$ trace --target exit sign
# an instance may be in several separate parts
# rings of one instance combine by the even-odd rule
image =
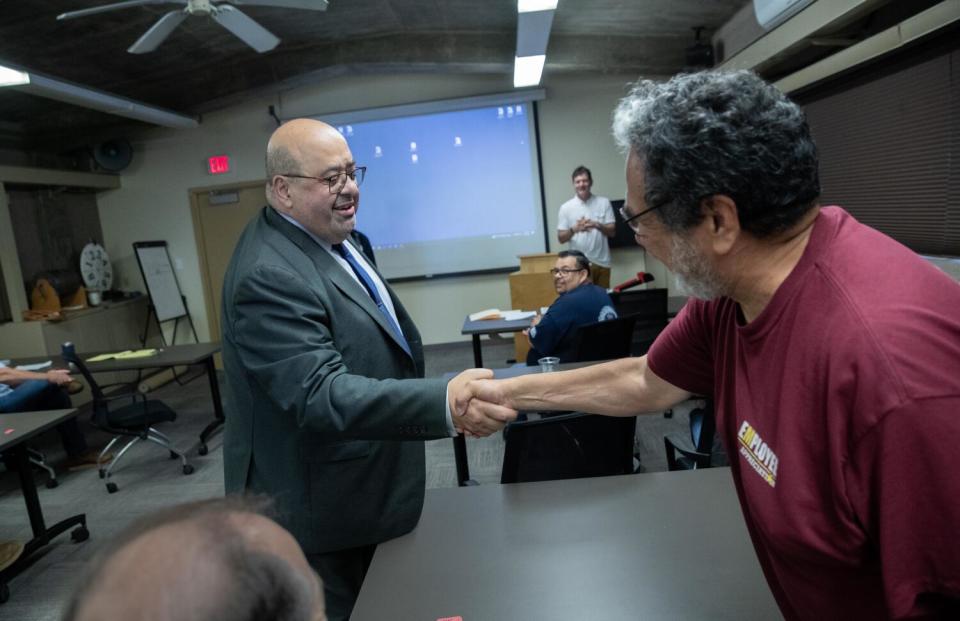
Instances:
[[[213,175],[226,173],[230,171],[230,167],[229,156],[224,155],[210,156],[207,161],[208,169],[209,174],[213,174]]]

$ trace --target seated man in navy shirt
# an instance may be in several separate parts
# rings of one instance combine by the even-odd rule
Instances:
[[[575,361],[576,331],[581,325],[618,318],[611,299],[604,289],[591,282],[590,263],[581,251],[560,251],[555,267],[551,272],[559,296],[544,315],[535,317],[530,328],[524,331],[531,345],[527,358],[527,365],[536,365],[539,358],[547,356],[557,357],[562,362]]]

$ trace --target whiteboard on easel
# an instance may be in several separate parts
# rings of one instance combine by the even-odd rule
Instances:
[[[149,296],[159,322],[186,316],[187,311],[184,305],[181,293],[170,259],[166,242],[160,241],[150,241],[146,242],[135,242],[133,246]]]

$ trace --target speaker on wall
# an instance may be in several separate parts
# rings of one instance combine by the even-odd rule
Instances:
[[[113,172],[119,172],[125,169],[131,162],[133,153],[131,144],[125,139],[119,138],[104,141],[94,146],[92,150],[92,156],[96,166],[102,170]]]

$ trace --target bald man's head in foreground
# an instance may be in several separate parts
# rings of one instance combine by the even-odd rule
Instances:
[[[261,514],[264,504],[233,498],[197,502],[166,509],[132,525],[98,553],[88,574],[78,587],[65,617],[69,621],[117,619],[148,621],[228,619],[234,620],[324,621],[322,586],[293,537],[275,522]]]

